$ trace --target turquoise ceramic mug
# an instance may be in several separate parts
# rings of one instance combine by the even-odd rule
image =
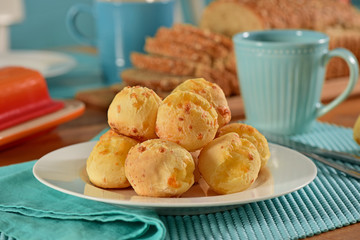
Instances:
[[[99,58],[105,81],[109,84],[120,82],[120,74],[122,70],[131,67],[130,52],[144,52],[144,46],[146,37],[153,36],[160,26],[171,27],[173,23],[174,9],[174,0],[154,0],[150,1],[142,0],[95,0],[93,6],[82,4],[78,4],[71,7],[68,12],[66,20],[68,29],[71,35],[80,42],[84,44],[96,46],[98,51]],[[76,24],[76,20],[79,14],[91,14],[95,18],[96,32],[96,38],[92,39],[83,34]]]
[[[328,46],[329,40],[328,36],[320,32],[300,30],[270,30],[268,31],[246,32],[237,34],[233,37],[238,75],[245,111],[247,122],[260,130],[276,134],[289,135],[308,131],[315,119],[325,114],[347,98],[358,80],[358,63],[354,55],[348,50],[339,48],[329,51]],[[323,87],[326,65],[332,57],[340,57],[347,62],[350,72],[349,81],[345,90],[331,102],[325,105],[321,103],[321,92]]]

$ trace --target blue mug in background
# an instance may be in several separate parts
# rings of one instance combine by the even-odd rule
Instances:
[[[247,122],[262,131],[282,135],[290,135],[308,131],[315,119],[327,113],[347,98],[358,80],[358,63],[356,58],[350,51],[340,48],[328,50],[329,36],[319,32],[302,30],[269,30],[265,31],[244,32],[238,34],[233,37],[237,69],[241,92],[244,103]],[[350,72],[348,85],[339,96],[324,106],[320,101],[324,80],[326,65],[332,57],[340,57],[347,62]]]
[[[100,0],[95,0],[93,6],[82,4],[78,4],[71,7],[68,12],[66,19],[68,29],[71,35],[81,43],[97,47],[100,62],[106,84],[112,84],[121,82],[120,75],[121,71],[131,66],[130,56],[131,52],[144,52],[145,37],[154,36],[158,28],[162,26],[169,27],[173,26],[174,16],[174,0],[157,0],[153,1],[139,0],[116,0],[112,1]],[[96,28],[96,39],[91,39],[83,34],[76,24],[76,20],[79,14],[89,14],[94,16]]]

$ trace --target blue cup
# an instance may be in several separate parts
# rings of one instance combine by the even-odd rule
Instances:
[[[100,62],[106,84],[121,83],[120,75],[121,71],[131,66],[130,56],[131,52],[144,52],[145,37],[154,36],[158,28],[162,26],[169,27],[173,26],[174,6],[174,0],[140,1],[120,0],[114,1],[96,0],[93,6],[82,4],[78,4],[71,7],[68,12],[66,19],[68,29],[71,35],[81,43],[97,47]],[[96,31],[96,39],[91,39],[83,34],[76,24],[76,20],[80,13],[92,15],[95,19]]]
[[[358,79],[358,62],[354,55],[348,50],[339,48],[329,51],[328,46],[329,40],[328,36],[320,32],[300,30],[270,30],[268,31],[245,32],[237,34],[233,38],[238,76],[247,122],[262,131],[282,135],[296,134],[308,131],[315,119],[325,114],[346,99],[354,87]],[[326,65],[332,57],[340,57],[347,62],[350,72],[348,85],[340,95],[331,102],[325,105],[321,104],[321,92],[323,87]]]

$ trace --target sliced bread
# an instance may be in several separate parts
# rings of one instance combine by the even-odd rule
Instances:
[[[213,64],[212,63],[212,59],[210,55],[204,51],[198,50],[195,49],[183,44],[174,44],[174,42],[169,40],[163,39],[151,38],[147,38],[145,45],[145,51],[149,53],[159,55],[177,58],[184,59],[189,61],[198,62],[209,65]]]
[[[173,75],[186,76],[193,76],[196,71],[196,67],[197,63],[190,61],[186,61],[182,59],[160,56],[161,55],[143,54],[135,52],[131,54],[131,61],[134,67],[147,70]]]
[[[194,49],[208,53],[212,58],[224,58],[229,54],[229,50],[223,45],[216,42],[211,39],[201,35],[188,31],[183,31],[179,28],[165,28],[163,27],[158,30],[155,37],[158,39],[162,39],[170,41],[179,44],[179,43]]]
[[[150,71],[148,70],[133,68],[122,71],[121,76],[122,79],[127,85],[132,86],[139,85],[147,87],[156,91],[171,91],[177,86],[181,83],[188,79],[192,78],[192,76],[177,76],[166,74]]]

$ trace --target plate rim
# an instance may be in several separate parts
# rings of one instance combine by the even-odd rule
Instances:
[[[67,73],[71,70],[77,65],[77,61],[73,57],[68,54],[61,52],[56,51],[40,50],[22,50],[16,49],[3,53],[0,54],[0,58],[5,56],[6,57],[13,55],[21,55],[25,56],[33,54],[35,56],[39,56],[39,55],[48,57],[49,56],[52,58],[56,58],[62,62],[61,66],[57,66],[54,69],[54,65],[49,64],[45,70],[36,69],[34,68],[36,70],[40,72],[46,79],[55,77],[60,76]],[[2,65],[1,67],[11,66],[9,65]],[[20,64],[18,65],[25,67],[27,67]]]
[[[270,148],[275,147],[279,149],[285,149],[300,156],[307,161],[307,164],[311,165],[313,171],[309,176],[306,181],[294,188],[274,194],[270,194],[269,196],[257,197],[244,201],[226,201],[208,202],[194,201],[170,203],[160,203],[159,201],[153,202],[137,202],[125,200],[103,198],[90,196],[62,188],[47,181],[37,174],[37,168],[42,162],[47,160],[46,157],[50,154],[54,154],[54,152],[64,150],[67,148],[74,147],[78,145],[89,144],[96,144],[97,140],[82,142],[64,147],[50,152],[39,159],[33,166],[33,174],[37,180],[48,187],[61,192],[74,196],[95,201],[113,204],[125,207],[166,209],[171,208],[205,208],[238,206],[239,205],[261,201],[276,198],[291,193],[303,188],[312,182],[317,177],[317,168],[315,164],[311,159],[297,151],[277,144],[269,143]],[[188,199],[197,200],[207,198],[207,199],[224,198],[227,196],[235,194],[240,194],[242,192],[225,195],[221,195],[202,197],[183,198]],[[152,198],[157,200],[165,198],[148,197],[144,197],[150,199]],[[111,189],[103,189],[107,191]]]

